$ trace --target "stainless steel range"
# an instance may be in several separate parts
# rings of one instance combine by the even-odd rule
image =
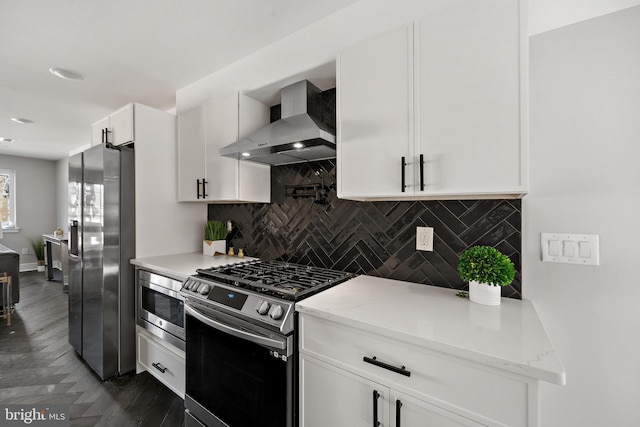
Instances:
[[[354,276],[350,273],[275,261],[254,260],[215,268],[197,270],[198,275],[190,276],[184,283],[180,292],[185,297],[186,367],[185,426],[229,427],[253,426],[276,427],[297,427],[297,409],[298,365],[295,302],[345,281]]]

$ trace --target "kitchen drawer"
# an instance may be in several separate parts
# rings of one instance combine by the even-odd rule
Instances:
[[[464,408],[468,416],[478,415],[485,419],[497,421],[499,425],[526,426],[528,421],[529,383],[508,374],[502,375],[496,370],[482,367],[478,364],[397,340],[310,316],[301,314],[300,319],[301,328],[300,349],[303,353],[318,358],[341,368],[414,396],[453,410]],[[405,367],[410,373],[409,377],[364,361],[364,357],[373,358],[394,367]]]
[[[141,332],[137,333],[137,347],[138,363],[144,366],[148,372],[159,380],[177,394],[184,399],[185,387],[185,359],[176,353],[158,343],[152,338]]]

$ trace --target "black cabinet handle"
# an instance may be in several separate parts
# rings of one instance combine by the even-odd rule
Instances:
[[[200,181],[201,180],[197,179],[197,199],[200,199],[201,196],[200,191]]]
[[[402,158],[401,156],[401,191],[404,192],[405,192],[406,187],[405,182],[405,169],[407,164],[406,163],[404,155]]]
[[[396,400],[396,426],[394,427],[401,427],[401,411],[402,403],[400,400]]]
[[[203,195],[203,199],[207,197],[208,195],[206,191],[206,184],[209,182],[204,178],[203,178],[202,182],[203,188],[203,192],[202,190]]]
[[[101,130],[101,143],[103,143],[104,145],[105,139],[105,130],[107,129],[103,128]]]
[[[152,366],[156,368],[156,369],[162,373],[165,373],[167,369],[167,368],[163,366],[159,363],[152,363]]]
[[[420,154],[419,163],[420,161],[420,190],[423,191],[424,191],[425,187],[424,174],[424,164],[425,166],[424,155],[422,154]]]
[[[380,393],[376,390],[373,390],[373,427],[377,427],[381,424],[378,420],[378,398],[380,397]]]
[[[363,361],[374,365],[391,371],[405,376],[410,377],[411,373],[410,371],[406,370],[405,366],[397,367],[378,360],[375,356],[371,358],[364,356]]]

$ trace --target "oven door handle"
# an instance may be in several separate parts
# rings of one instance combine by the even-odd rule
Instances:
[[[187,313],[208,326],[231,335],[257,344],[282,350],[286,350],[287,346],[286,340],[284,341],[273,339],[241,330],[213,320],[192,307],[188,304],[184,304],[184,308]]]

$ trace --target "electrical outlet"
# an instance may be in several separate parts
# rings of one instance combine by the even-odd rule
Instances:
[[[417,227],[416,234],[416,250],[427,251],[433,251],[433,227]]]
[[[21,252],[23,256],[24,255],[28,255],[29,253],[28,248],[22,248]]]

